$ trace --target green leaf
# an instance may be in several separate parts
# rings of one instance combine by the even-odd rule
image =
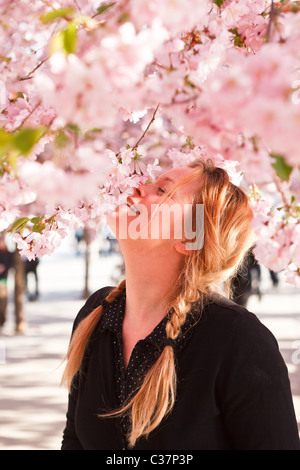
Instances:
[[[21,92],[17,92],[14,98],[10,99],[10,103],[16,103],[19,98],[25,99],[24,94]]]
[[[6,155],[9,150],[10,150],[12,146],[13,136],[5,131],[6,130],[1,129],[0,132],[0,157]]]
[[[102,133],[103,131],[103,129],[98,127],[94,127],[90,129],[86,132],[97,133]]]
[[[75,52],[76,40],[76,27],[71,21],[68,26],[64,32],[64,49],[66,53],[73,53]]]
[[[42,217],[34,217],[30,219],[31,223],[35,225],[37,224],[41,224],[39,223],[43,220],[44,216]]]
[[[129,21],[130,17],[130,13],[125,11],[121,13],[117,21],[119,22],[117,23],[124,23],[128,21]]]
[[[44,134],[45,130],[42,128],[36,128],[34,129],[28,128],[26,129],[22,129],[18,131],[10,133],[0,129],[0,173],[2,176],[3,172],[14,172],[16,169],[18,158],[22,155],[27,156],[33,147],[39,140]]]
[[[61,8],[63,9],[54,10],[44,14],[40,16],[40,19],[44,24],[52,22],[59,18],[68,17],[66,16],[74,14],[74,9],[72,8]]]
[[[1,176],[4,172],[13,172],[16,170],[18,158],[22,155],[27,156],[34,145],[35,145],[44,134],[45,130],[42,128],[33,129],[27,128],[29,129],[22,129],[18,131],[14,132],[6,132],[4,129],[0,130],[0,172]]]
[[[77,37],[76,34],[77,31],[76,26],[73,22],[70,22],[65,30],[60,31],[51,41],[50,49],[51,55],[58,51],[62,51],[68,54],[75,52],[76,42]]]
[[[24,229],[27,223],[28,223],[30,219],[27,217],[23,217],[14,222],[14,223],[10,229],[8,231],[12,233],[19,229]]]
[[[79,126],[78,126],[75,124],[70,123],[66,125],[66,130],[67,130],[73,133],[77,136],[81,135],[80,134],[80,130]]]
[[[101,14],[111,7],[115,5],[116,2],[112,2],[114,3],[104,4],[97,8],[97,14]]]
[[[26,129],[23,129],[13,136],[12,141],[12,142],[14,146],[20,153],[25,155],[29,153],[32,148],[38,141],[42,136],[44,131],[40,128],[33,129],[29,128]]]
[[[45,229],[46,225],[44,221],[44,215],[40,217],[34,217],[30,219],[30,221],[33,225],[32,230],[33,232],[37,232],[40,233]]]
[[[69,144],[70,140],[68,136],[62,131],[59,131],[55,139],[55,145],[59,148],[63,148],[67,146]]]
[[[271,164],[276,171],[279,177],[283,180],[287,181],[293,168],[287,164],[283,156],[282,155],[274,154],[269,155],[274,159],[275,159],[275,162]]]
[[[234,45],[238,47],[245,47],[245,38],[238,32],[238,28],[236,27],[228,30],[234,35]]]
[[[104,131],[100,128],[95,128],[97,127],[87,130],[84,134],[84,139],[86,140],[90,140],[95,138],[95,134],[99,134],[103,132]]]
[[[36,233],[36,232],[39,233],[40,233],[45,229],[46,225],[45,223],[42,224],[38,223],[40,224],[36,224],[32,227],[32,231]]]
[[[224,2],[224,0],[212,0],[214,4],[215,3],[218,7],[221,7]]]
[[[234,38],[234,45],[238,47],[244,47],[244,45],[245,45],[243,40],[241,36],[238,36]]]

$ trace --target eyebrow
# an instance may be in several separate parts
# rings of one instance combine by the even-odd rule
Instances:
[[[170,178],[165,176],[162,176],[158,178],[159,179],[155,181],[158,182],[158,180],[160,181],[164,180],[162,181],[169,181],[175,183],[175,182],[174,180]]]

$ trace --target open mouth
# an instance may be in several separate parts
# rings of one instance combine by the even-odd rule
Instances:
[[[128,202],[127,201],[127,206],[134,212],[137,214],[140,214],[140,210],[139,212],[138,209],[132,204]]]

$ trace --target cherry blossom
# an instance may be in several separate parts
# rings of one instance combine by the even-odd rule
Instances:
[[[259,261],[274,270],[286,270],[287,280],[299,286],[299,222],[300,214],[299,167],[300,77],[299,73],[300,9],[298,2],[263,0],[240,1],[236,0],[174,0],[160,1],[122,0],[115,2],[76,0],[0,1],[1,22],[0,27],[0,230],[13,229],[15,241],[21,252],[30,258],[52,253],[74,223],[95,229],[100,226],[103,216],[126,199],[139,184],[154,180],[161,170],[188,164],[197,158],[210,158],[228,171],[231,181],[244,189],[249,195],[254,214],[253,227],[257,236],[255,252]]]

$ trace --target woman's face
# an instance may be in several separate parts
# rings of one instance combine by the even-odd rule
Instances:
[[[191,181],[185,183],[165,198],[162,197],[173,190],[175,185],[187,177],[191,176],[194,172],[193,168],[185,167],[170,170],[159,176],[156,181],[150,184],[140,185],[137,189],[135,187],[133,196],[127,198],[127,204],[119,205],[107,218],[108,223],[118,239],[121,245],[127,243],[146,243],[148,247],[171,246],[175,243],[188,238],[186,235],[185,221],[191,211],[191,204],[193,195],[199,190],[200,179],[198,177]]]

